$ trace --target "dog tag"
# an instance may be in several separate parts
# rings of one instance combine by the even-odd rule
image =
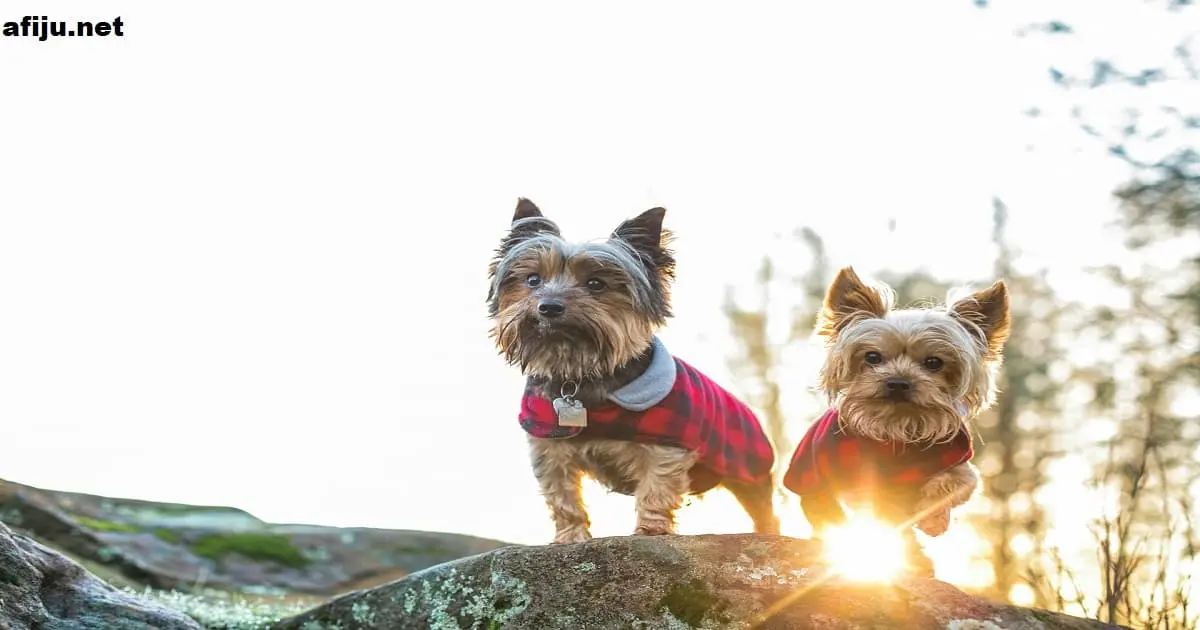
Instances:
[[[553,399],[552,404],[556,413],[559,426],[568,427],[587,427],[587,410],[580,401],[569,397]]]

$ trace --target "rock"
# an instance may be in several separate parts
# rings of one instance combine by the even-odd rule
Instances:
[[[504,546],[503,542],[463,535],[413,531],[267,524],[240,509],[149,502],[45,490],[0,480],[0,520],[78,559],[91,569],[107,574],[114,571],[134,584],[159,589],[191,590],[196,584],[257,593],[299,593],[329,595],[388,582],[436,564]]]
[[[0,628],[7,630],[200,630],[200,626],[187,616],[157,604],[126,594],[105,583],[62,555],[0,524]]]
[[[779,536],[744,535],[603,538],[576,545],[504,548],[437,566],[383,586],[347,594],[313,610],[278,623],[272,630],[405,630],[637,629],[740,628],[784,629],[801,628],[854,629],[1037,630],[1114,628],[1106,624],[1048,612],[990,603],[931,578],[903,578],[890,585],[859,585],[837,580],[820,564],[818,543]]]

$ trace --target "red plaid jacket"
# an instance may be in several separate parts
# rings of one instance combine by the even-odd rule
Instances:
[[[588,427],[559,427],[552,404],[531,381],[527,382],[519,417],[522,428],[535,438],[572,438],[578,436],[649,443],[688,449],[698,454],[698,462],[691,472],[691,492],[700,493],[710,489],[724,479],[756,484],[768,479],[774,462],[773,449],[753,412],[739,400],[691,366],[676,358],[676,376],[673,387],[663,400],[644,411],[631,411],[609,402],[597,407],[588,407]]]
[[[797,447],[783,481],[785,487],[800,496],[834,492],[841,488],[886,488],[889,495],[900,496],[916,493],[925,482],[937,474],[970,460],[973,456],[972,440],[966,426],[962,426],[951,441],[924,447],[879,441],[846,433],[840,429],[837,409],[830,409],[810,427]]]

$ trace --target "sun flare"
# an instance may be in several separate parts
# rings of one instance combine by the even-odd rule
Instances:
[[[866,516],[866,512],[853,516],[849,526],[824,535],[823,557],[833,572],[847,580],[875,582],[885,582],[907,568],[903,535]],[[926,538],[917,533],[925,552],[933,561],[938,579],[971,588],[982,589],[992,584],[993,568],[981,559],[986,552],[986,543],[968,522],[962,522],[938,538]],[[743,533],[752,531],[752,522],[729,492],[719,488],[701,497],[690,497],[679,512],[678,534],[686,535]],[[633,498],[609,492],[590,478],[583,483],[583,492],[592,520],[592,534],[599,537],[628,535],[634,508]],[[777,506],[783,535],[803,540],[816,536],[794,501],[781,500]],[[553,523],[532,509],[526,531],[537,532],[521,540],[530,544],[540,544],[553,536]]]
[[[866,515],[855,515],[843,526],[829,529],[823,536],[825,558],[835,573],[849,580],[874,583],[891,581],[904,569],[906,562],[904,541],[898,531]]]

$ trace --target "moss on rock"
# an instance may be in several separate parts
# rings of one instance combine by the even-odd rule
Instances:
[[[676,583],[671,586],[666,596],[660,601],[660,605],[681,621],[697,628],[707,620],[722,623],[729,621],[726,614],[728,603],[715,594],[707,582],[697,578],[684,582]]]
[[[141,527],[131,524],[104,520],[75,515],[74,519],[77,523],[91,530],[101,532],[132,533],[137,533],[143,531]]]
[[[273,562],[293,568],[303,568],[312,562],[293,543],[286,535],[254,532],[241,532],[226,534],[211,534],[200,538],[191,546],[193,553],[219,562],[228,555],[236,553],[254,560]]]
[[[164,542],[172,544],[177,544],[180,542],[180,538],[178,534],[170,529],[162,528],[156,528],[153,532],[156,537]]]

